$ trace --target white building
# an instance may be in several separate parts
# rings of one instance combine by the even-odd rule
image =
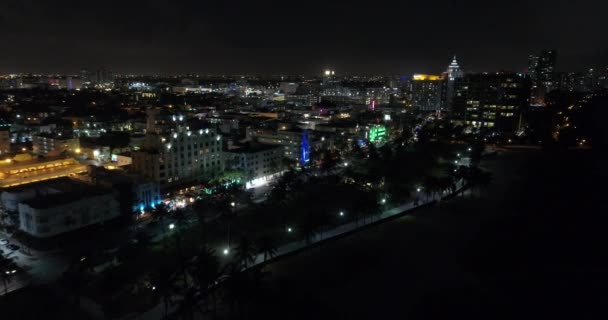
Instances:
[[[88,184],[65,177],[37,182],[3,189],[2,194],[0,198],[4,209],[10,216],[15,216],[12,220],[21,230],[35,237],[48,237],[71,231],[94,224],[109,220],[120,215],[120,211],[117,191],[107,188],[94,187]]]
[[[275,174],[280,172],[282,167],[283,150],[282,146],[259,144],[252,144],[230,150],[224,152],[226,161],[226,165],[233,169],[243,170],[248,184],[265,180]]]
[[[54,135],[52,134],[40,134],[32,136],[32,140],[33,152],[36,154],[46,155],[49,154],[58,154],[64,151],[73,152],[80,148],[79,138],[77,137],[62,136],[61,134]]]
[[[299,161],[302,142],[302,130],[282,130],[272,131],[261,129],[247,128],[247,137],[249,140],[253,140],[262,144],[267,144],[282,147],[283,157]]]
[[[20,221],[20,229],[33,236],[42,238],[53,236],[85,227],[91,225],[109,220],[120,215],[119,204],[117,198],[117,191],[97,189],[84,188],[77,191],[52,194],[23,201],[18,206]]]
[[[200,182],[213,178],[224,170],[224,163],[222,155],[222,137],[211,129],[189,130],[187,126],[178,125],[173,131],[159,134],[153,133],[147,135],[143,148],[132,153],[134,171],[148,179],[158,182],[163,190],[170,187]]]

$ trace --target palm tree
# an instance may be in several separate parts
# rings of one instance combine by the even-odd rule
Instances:
[[[157,272],[153,274],[152,280],[152,284],[158,294],[162,300],[164,307],[164,318],[166,319],[168,316],[168,308],[172,301],[173,293],[179,292],[179,288],[175,285],[175,278],[174,274],[172,270],[166,266],[162,266]]]
[[[248,239],[244,237],[240,239],[240,240],[236,249],[236,258],[239,265],[243,268],[247,268],[250,264],[255,263],[257,250],[253,242]]]
[[[464,196],[464,191],[467,186],[471,183],[471,168],[466,166],[459,166],[456,170],[456,176],[457,178],[462,180],[463,182],[463,188],[461,189]]]
[[[220,276],[220,262],[215,250],[205,246],[193,257],[189,266],[189,272],[193,281],[194,287],[198,296],[198,301],[202,300],[205,306],[205,310],[209,310],[209,301],[214,298],[214,294],[217,280]]]
[[[305,239],[307,245],[311,244],[311,243],[313,239],[316,234],[316,228],[314,219],[312,211],[308,211],[303,218],[302,222],[300,223],[300,227],[304,235]]]
[[[470,174],[471,188],[476,188],[479,192],[482,187],[486,187],[490,184],[492,180],[492,176],[491,172],[484,170],[483,170],[478,167],[471,167]]]
[[[226,266],[224,272],[223,272],[226,276],[225,280],[221,283],[224,298],[229,304],[232,310],[234,310],[234,307],[243,303],[249,294],[249,284],[246,277],[246,273],[242,271],[240,264],[236,263],[231,263]]]
[[[159,221],[160,223],[161,230],[163,241],[163,245],[166,249],[167,244],[166,243],[165,231],[165,226],[164,224],[166,219],[168,215],[168,207],[163,203],[160,204],[156,206],[156,207],[151,213],[153,220]]]
[[[200,301],[197,289],[192,287],[186,289],[185,293],[181,295],[177,301],[177,307],[175,311],[175,315],[179,317],[179,319],[189,320],[193,320],[196,312],[202,313],[203,311],[200,305]]]
[[[277,251],[276,246],[274,239],[269,236],[264,236],[257,241],[257,247],[259,254],[263,254],[263,261],[266,262],[268,258],[272,259],[275,255]]]

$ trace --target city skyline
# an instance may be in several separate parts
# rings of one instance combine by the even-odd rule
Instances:
[[[205,4],[187,1],[176,3],[161,0],[145,2],[133,1],[126,3],[110,1],[92,6],[68,3],[46,3],[36,0],[6,2],[0,5],[0,35],[3,39],[3,58],[0,64],[0,73],[77,73],[82,67],[105,66],[119,73],[293,73],[316,74],[327,67],[346,73],[373,73],[386,74],[437,73],[443,71],[455,53],[465,72],[525,71],[529,54],[547,48],[556,49],[558,53],[557,69],[561,71],[583,70],[590,67],[605,68],[608,60],[608,46],[601,39],[601,15],[607,8],[605,3],[570,4],[564,1],[552,2],[538,1],[533,4],[517,1],[506,4],[488,4],[473,0],[467,5],[445,0],[403,4],[377,3],[373,6],[348,7],[349,15],[342,14],[347,7],[341,4],[333,4],[298,6],[293,10],[286,5],[234,2],[230,6],[223,4]]]

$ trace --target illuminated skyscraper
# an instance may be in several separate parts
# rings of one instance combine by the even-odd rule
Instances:
[[[328,86],[336,84],[336,77],[335,72],[334,70],[326,69],[323,74],[323,78],[322,85],[324,86]]]
[[[445,93],[442,98],[443,102],[443,108],[448,109],[451,107],[452,100],[454,92],[454,84],[455,80],[462,77],[463,73],[459,66],[455,55],[452,61],[448,67],[445,73],[445,81],[447,81],[445,88]]]
[[[544,105],[544,95],[557,87],[556,70],[556,66],[557,50],[544,50],[538,55],[530,55],[529,60],[528,73],[530,77],[532,86],[531,98],[531,103],[535,105]]]
[[[443,79],[437,75],[415,74],[412,79],[411,85],[412,101],[413,106],[422,111],[436,111],[440,110]]]

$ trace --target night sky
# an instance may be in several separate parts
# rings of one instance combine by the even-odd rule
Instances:
[[[334,67],[338,72],[390,74],[404,74],[416,72],[438,73],[446,68],[453,54],[457,54],[461,66],[467,71],[492,71],[502,69],[522,71],[526,68],[528,54],[544,48],[556,48],[559,52],[558,69],[563,71],[595,67],[608,68],[608,48],[606,20],[608,1],[564,0],[457,1],[453,0],[395,1],[261,1],[253,0],[245,1],[111,0],[93,1],[1,0],[0,5],[0,73],[17,72],[77,72],[83,67],[95,68],[105,66],[119,73],[174,73],[189,72],[212,73],[298,73],[318,74],[324,67]]]

